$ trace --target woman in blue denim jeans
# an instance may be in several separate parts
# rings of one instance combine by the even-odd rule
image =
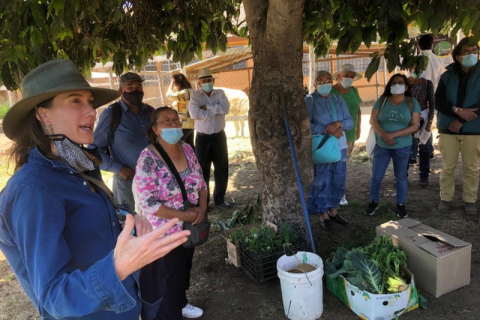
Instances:
[[[22,83],[23,99],[15,104],[7,113],[3,123],[4,134],[13,141],[10,157],[16,170],[0,195],[0,247],[19,282],[37,309],[42,319],[106,319],[125,320],[138,319],[143,306],[152,314],[159,308],[160,298],[153,304],[143,304],[139,290],[137,270],[162,257],[187,240],[188,231],[163,236],[179,219],[175,219],[155,230],[144,217],[127,214],[123,232],[117,217],[120,211],[114,203],[113,196],[103,182],[98,167],[100,160],[95,148],[86,148],[82,146],[94,143],[93,130],[96,117],[95,109],[118,97],[117,91],[91,87],[71,60],[54,60],[41,65],[26,75]],[[137,238],[131,235],[135,226]]]
[[[389,80],[381,97],[375,104],[371,114],[370,123],[376,135],[376,145],[374,150],[372,175],[370,183],[370,201],[369,205],[365,211],[366,215],[373,215],[377,209],[379,201],[381,184],[391,159],[393,161],[394,173],[396,181],[397,196],[397,217],[404,218],[408,216],[405,207],[408,183],[407,176],[408,161],[412,142],[412,134],[419,129],[420,117],[420,107],[417,101],[411,95],[407,77],[401,74],[395,74]]]

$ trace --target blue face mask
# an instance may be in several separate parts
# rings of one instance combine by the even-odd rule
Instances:
[[[180,128],[163,128],[161,134],[162,139],[166,141],[167,143],[172,144],[176,144],[182,138],[183,134],[182,129]]]
[[[424,77],[424,73],[423,70],[420,74],[416,74],[413,70],[411,73],[411,76],[415,79],[419,79]]]
[[[331,91],[332,87],[332,84],[330,83],[326,84],[320,85],[317,86],[317,91],[320,95],[324,96],[328,95]]]
[[[341,83],[342,87],[345,89],[346,89],[350,87],[353,85],[354,79],[348,78],[342,78]]]
[[[462,65],[466,67],[466,68],[470,68],[474,66],[475,66],[478,61],[478,55],[476,54],[472,54],[464,56],[463,55],[462,64]]]
[[[203,91],[207,92],[207,93],[212,91],[213,89],[213,82],[209,82],[211,83],[205,83],[201,85]]]

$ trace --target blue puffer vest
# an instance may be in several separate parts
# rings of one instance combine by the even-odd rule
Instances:
[[[447,66],[447,71],[441,75],[441,80],[446,88],[445,99],[456,105],[457,103],[457,97],[460,79],[458,74],[454,69],[455,62]],[[480,102],[480,66],[477,66],[473,73],[470,77],[467,84],[466,94],[462,108],[468,108],[479,102]],[[462,128],[462,133],[471,134],[480,133],[480,117],[478,117],[473,121],[465,122]],[[456,118],[439,113],[438,112],[437,123],[437,127],[440,129],[448,129],[449,125]]]

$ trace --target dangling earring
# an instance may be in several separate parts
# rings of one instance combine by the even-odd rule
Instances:
[[[44,127],[46,130],[50,130],[54,128],[53,127],[52,125],[44,125]]]

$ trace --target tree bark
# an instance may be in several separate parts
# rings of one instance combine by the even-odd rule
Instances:
[[[280,225],[287,222],[305,235],[306,228],[295,172],[280,101],[281,94],[285,96],[286,106],[299,166],[305,197],[313,179],[313,168],[311,154],[311,130],[303,95],[303,77],[302,72],[303,40],[302,31],[304,0],[243,0],[249,31],[254,63],[253,77],[250,94],[249,124],[252,146],[258,168],[263,181],[262,192],[264,214],[263,219]]]

